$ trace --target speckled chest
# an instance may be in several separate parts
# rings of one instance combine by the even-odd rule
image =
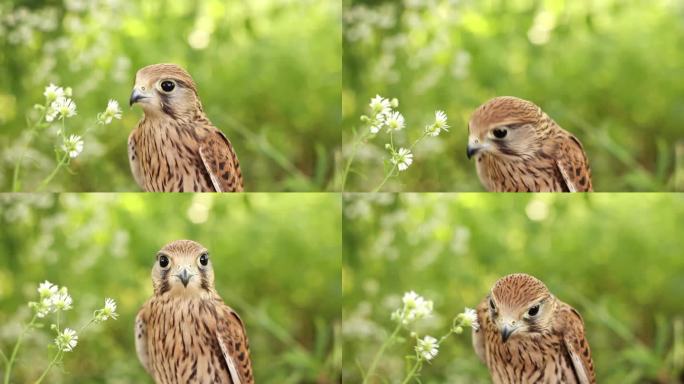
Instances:
[[[497,192],[560,192],[567,189],[555,163],[550,157],[540,157],[527,160],[509,160],[486,154],[482,154],[476,158],[477,173],[482,183],[488,191]]]
[[[548,334],[525,338],[513,336],[505,344],[501,340],[500,334],[493,327],[488,329],[485,334],[486,362],[495,384],[525,384],[529,383],[570,384],[579,383],[568,354],[560,337]]]
[[[199,139],[193,129],[189,129],[178,125],[157,126],[152,122],[148,122],[149,126],[141,126],[140,134],[133,148],[129,148],[131,162],[135,162],[141,174],[142,186],[146,191],[161,192],[203,192],[214,191],[213,185],[200,156],[198,143]]]
[[[184,300],[165,298],[161,298],[151,302],[150,313],[147,323],[147,347],[149,352],[150,366],[157,383],[169,384],[174,383],[232,383],[216,334],[217,314],[211,301],[198,300]]]

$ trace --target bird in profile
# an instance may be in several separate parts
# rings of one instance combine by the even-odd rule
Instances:
[[[163,192],[234,192],[243,190],[243,180],[237,156],[230,142],[224,134],[211,123],[204,113],[195,84],[189,73],[175,64],[154,64],[141,69],[136,73],[135,84],[130,99],[130,105],[138,104],[143,108],[144,115],[130,135],[128,142],[129,161],[134,178],[143,190]]]
[[[477,320],[479,327],[473,327],[473,346],[478,356],[488,366],[494,384],[539,383],[595,384],[594,368],[589,345],[585,337],[583,319],[577,311],[551,294],[543,282],[529,275],[520,273],[505,276],[496,282],[488,295],[477,307]]]
[[[248,341],[244,325],[237,313],[225,304],[215,289],[213,268],[208,251],[201,245],[191,240],[178,240],[166,245],[158,252],[152,271],[154,294],[142,307],[135,320],[135,339],[138,358],[146,370],[158,384],[197,383],[254,384]]]
[[[591,173],[586,155],[579,140],[574,136],[563,129],[534,103],[515,97],[505,96],[491,99],[476,109],[469,122],[469,137],[467,149],[467,158],[475,158],[477,172],[481,182],[488,191],[501,192],[585,192],[592,191]]]

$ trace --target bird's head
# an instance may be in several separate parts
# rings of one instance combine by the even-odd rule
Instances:
[[[469,122],[469,136],[467,150],[467,158],[475,157],[479,159],[479,155],[486,153],[496,157],[512,159],[529,158],[541,148],[541,142],[537,128],[544,117],[543,111],[536,105],[529,101],[514,97],[505,96],[491,99],[476,109]]]
[[[498,280],[494,285],[488,298],[488,308],[491,319],[498,330],[504,343],[512,337],[532,337],[536,334],[540,334],[551,329],[552,323],[552,316],[555,310],[556,300],[546,287],[543,282],[529,275],[520,273],[508,275]]]
[[[180,117],[193,115],[197,109],[202,110],[195,83],[187,71],[174,64],[155,64],[144,67],[137,72],[134,87],[130,99],[130,105],[139,104],[147,116],[162,116],[166,115],[174,119]]]
[[[212,293],[214,288],[214,272],[207,249],[200,244],[190,240],[177,240],[166,245],[157,253],[155,262],[152,272],[153,285],[157,296],[168,292],[175,295],[199,295],[203,296]]]

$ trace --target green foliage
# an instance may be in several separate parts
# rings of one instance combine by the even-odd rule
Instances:
[[[399,191],[481,191],[474,164],[466,159],[467,124],[471,114],[478,105],[495,96],[513,95],[534,101],[563,127],[577,136],[583,143],[593,170],[595,189],[599,191],[660,191],[681,189],[675,182],[675,147],[684,126],[684,78],[678,74],[684,63],[684,53],[680,48],[684,35],[682,2],[673,1],[608,0],[597,2],[555,0],[429,1],[376,1],[344,0],[343,79],[343,142],[346,149],[351,146],[353,127],[360,127],[359,116],[366,111],[368,100],[377,94],[400,100],[402,113],[407,117],[407,128],[403,130],[409,141],[422,135],[424,121],[429,120],[434,110],[446,110],[452,130],[447,136],[429,139],[417,147],[413,167],[387,187]],[[371,142],[360,150],[357,159],[366,161],[356,165],[347,183],[349,191],[370,191],[383,177],[383,143]]]
[[[152,294],[151,269],[157,250],[169,241],[186,238],[200,242],[210,250],[215,270],[217,291],[244,319],[250,339],[256,380],[261,383],[331,383],[340,381],[341,347],[339,340],[341,298],[340,264],[341,235],[340,198],[332,194],[238,195],[70,194],[32,194],[0,196],[0,324],[0,349],[7,355],[23,323],[31,317],[27,302],[35,299],[38,283],[47,280],[68,287],[75,303],[74,310],[64,313],[62,319],[69,324],[82,324],[92,317],[91,309],[102,307],[103,296],[117,300],[120,318],[79,335],[79,345],[65,356],[63,370],[53,368],[46,383],[110,383],[151,382],[136,358],[133,334],[133,321],[138,310]],[[24,341],[13,371],[13,383],[32,382],[47,365],[48,352],[45,347],[54,335],[38,331]]]
[[[48,189],[58,191],[139,191],[130,173],[126,151],[128,135],[142,115],[140,108],[126,109],[135,73],[139,68],[153,63],[172,62],[184,66],[196,81],[207,115],[232,141],[242,165],[247,191],[293,190],[304,191],[332,189],[333,153],[340,145],[340,81],[341,75],[340,4],[334,1],[280,0],[239,2],[215,0],[175,1],[70,0],[66,2],[11,0],[0,3],[0,116],[0,147],[4,156],[0,160],[0,190],[10,190],[12,170],[22,151],[27,137],[27,118],[34,104],[43,102],[43,90],[50,82],[73,88],[79,114],[68,122],[77,132],[93,128],[85,138],[85,152],[69,166],[74,174],[62,173]],[[23,173],[25,190],[33,190],[55,164],[53,148],[58,141],[55,128],[41,130],[29,149]],[[105,127],[95,127],[95,116],[105,108],[109,98],[117,99],[124,108],[124,117]]]
[[[427,194],[377,195],[352,194],[345,198],[343,228],[343,376],[350,382],[359,382],[364,368],[395,326],[389,316],[400,304],[402,293],[412,290],[435,302],[433,320],[423,322],[419,334],[439,334],[450,327],[452,318],[465,308],[477,306],[498,278],[510,273],[525,272],[540,278],[557,297],[575,307],[583,316],[597,371],[598,383],[677,383],[684,376],[684,322],[681,299],[684,295],[681,220],[684,214],[683,196],[668,194],[597,194],[589,196],[472,194],[452,195]],[[422,369],[421,383],[490,383],[488,371],[473,352],[469,338],[454,337],[441,344],[439,355]],[[377,370],[379,376],[397,383],[407,368],[402,359],[413,352],[409,343],[389,347]]]

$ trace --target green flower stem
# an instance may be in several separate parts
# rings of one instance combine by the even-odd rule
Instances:
[[[37,123],[33,124],[29,124],[29,136],[26,142],[19,158],[15,166],[13,174],[12,191],[15,192],[19,192],[21,188],[21,184],[19,180],[20,173],[22,164],[24,159],[26,155],[26,152],[36,133],[36,130],[39,123],[42,122],[46,115],[47,110],[49,103],[44,106],[43,112],[40,118]]]
[[[424,132],[421,137],[414,142],[413,143],[409,149],[410,150],[412,151],[415,146],[427,136],[427,132]]]
[[[62,158],[50,175],[41,182],[37,190],[38,191],[40,191],[44,189],[52,180],[57,174],[61,168],[62,166],[66,164],[69,158],[69,153],[65,152],[64,156]]]
[[[31,320],[27,325],[22,331],[19,336],[13,348],[12,352],[8,361],[7,361],[4,378],[4,384],[9,384],[12,367],[14,363],[19,349],[24,337],[33,326],[37,318],[37,315],[34,315]]]
[[[397,325],[397,326],[393,332],[390,336],[382,345],[378,351],[375,355],[371,364],[364,378],[363,383],[364,384],[368,383],[370,378],[373,374],[380,359],[386,349],[396,337],[401,329],[401,321]]]
[[[364,134],[361,134],[358,140],[354,140],[352,148],[352,152],[347,160],[342,177],[341,186],[341,190],[344,191],[348,175],[350,171],[352,163],[355,158],[359,146],[368,136]]]
[[[50,370],[61,357],[63,353],[62,351],[58,351],[54,358],[51,361],[48,366],[42,374],[33,384],[37,384],[41,383]]]
[[[380,184],[380,185],[376,187],[373,191],[375,194],[375,192],[379,192],[380,190],[389,179],[389,178],[393,176],[394,172],[397,167],[397,165],[394,165],[390,171],[389,171],[384,179]]]
[[[423,361],[422,358],[418,358],[416,362],[405,378],[402,382],[402,384],[406,384],[410,382],[410,381],[418,371],[419,371]]]

